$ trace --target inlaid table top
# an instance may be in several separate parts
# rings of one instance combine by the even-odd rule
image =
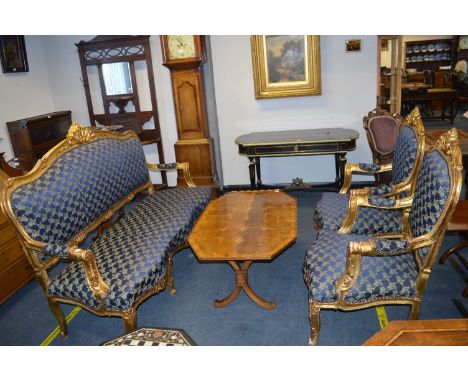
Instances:
[[[322,143],[327,142],[346,141],[355,140],[359,137],[359,133],[353,129],[335,128],[325,128],[321,129],[313,129],[295,130],[279,131],[255,132],[239,136],[234,143],[245,146],[252,145],[266,145],[270,144],[274,145],[281,144],[293,144],[299,142],[305,143],[306,142],[320,142]]]
[[[199,260],[220,261],[234,260],[238,261],[251,260],[270,260],[295,241],[297,234],[297,206],[296,199],[285,193],[275,190],[260,190],[258,191],[246,191],[232,192],[212,201],[201,215],[188,239],[189,243]]]

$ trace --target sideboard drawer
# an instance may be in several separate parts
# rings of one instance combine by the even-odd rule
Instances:
[[[0,270],[5,269],[20,258],[25,256],[23,251],[20,245],[17,240],[15,240],[5,245],[0,245]]]

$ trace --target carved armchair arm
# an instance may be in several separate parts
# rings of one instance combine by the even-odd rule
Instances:
[[[184,177],[185,180],[188,187],[194,187],[196,186],[190,174],[189,167],[189,163],[187,162],[173,162],[175,163],[163,164],[153,164],[147,163],[147,168],[151,170],[160,171],[165,171],[177,169],[178,170],[182,170]]]
[[[47,244],[41,249],[44,253],[62,258],[66,258],[82,262],[87,283],[90,288],[97,297],[102,300],[106,297],[109,287],[102,278],[97,267],[94,255],[90,250],[81,249],[76,246],[71,247],[65,244]]]
[[[344,177],[343,185],[339,193],[347,193],[351,184],[352,177],[353,173],[361,175],[374,175],[379,173],[386,172],[392,170],[392,164],[387,164],[381,165],[360,163],[356,164],[350,163],[345,164]]]
[[[381,198],[367,194],[366,188],[361,190],[351,190],[349,198],[348,213],[344,219],[339,232],[344,233],[349,233],[353,226],[360,207],[366,207],[382,209],[402,209],[411,207],[412,203],[412,198],[399,199],[393,198]]]
[[[337,280],[336,289],[340,299],[342,300],[345,293],[354,285],[358,278],[360,271],[361,260],[362,256],[395,256],[409,253],[413,248],[411,240],[401,239],[396,240],[392,239],[372,239],[367,242],[350,242],[348,246],[346,265],[343,275]]]

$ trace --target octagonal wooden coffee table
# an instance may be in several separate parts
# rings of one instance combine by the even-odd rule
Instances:
[[[232,192],[212,201],[201,215],[188,239],[189,244],[200,261],[227,261],[234,270],[236,286],[230,295],[223,299],[214,301],[214,306],[218,308],[224,307],[233,302],[242,289],[256,304],[266,309],[272,309],[276,308],[276,303],[264,300],[254,292],[248,282],[248,269],[254,261],[270,261],[295,241],[297,236],[297,206],[296,199],[278,190],[260,190],[258,191],[246,191]]]

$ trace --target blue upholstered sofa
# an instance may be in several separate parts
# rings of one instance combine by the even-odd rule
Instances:
[[[172,273],[172,255],[186,245],[186,240],[196,219],[211,199],[211,189],[206,187],[172,188],[154,192],[147,168],[158,170],[177,169],[184,170],[188,186],[193,186],[187,164],[147,165],[140,141],[132,131],[121,134],[85,128],[75,124],[69,130],[67,138],[47,153],[27,175],[10,179],[3,185],[1,203],[4,212],[16,229],[37,278],[44,291],[51,309],[59,324],[62,337],[67,333],[67,325],[58,303],[67,303],[81,306],[98,315],[119,316],[123,318],[126,331],[132,331],[137,328],[136,309],[143,300],[169,286],[175,294]],[[47,271],[64,258],[70,260],[54,278]],[[99,235],[88,249],[78,247],[96,229]],[[138,194],[143,195],[138,202],[132,200]]]

